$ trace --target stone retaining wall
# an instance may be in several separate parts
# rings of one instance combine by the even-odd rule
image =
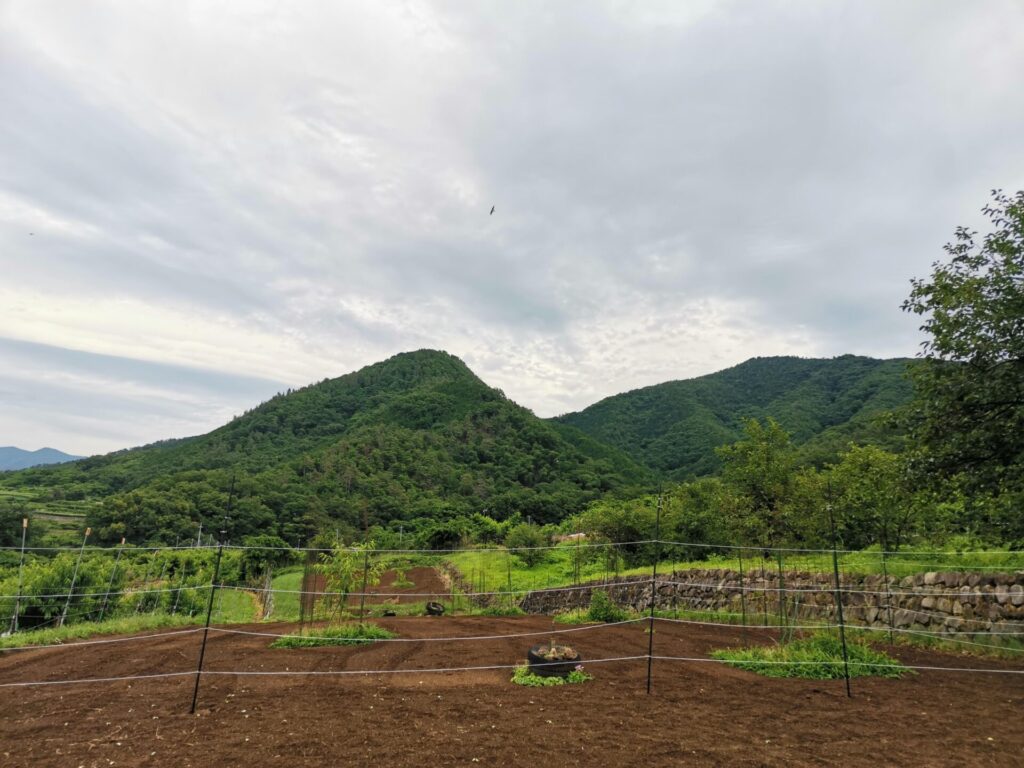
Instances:
[[[1024,632],[1024,570],[1012,573],[930,572],[899,578],[876,575],[847,575],[840,578],[844,620],[852,625],[946,633],[969,632]],[[745,606],[748,616],[767,614],[787,617],[789,623],[824,624],[837,622],[834,581],[831,574],[783,571],[781,583],[778,574],[752,570],[742,575],[736,570],[681,570],[657,576],[655,606],[660,609],[742,612]],[[620,578],[614,587],[598,582],[583,584],[578,590],[541,590],[528,593],[519,604],[526,612],[551,614],[588,606],[593,589],[605,590],[616,604],[642,612],[650,609],[652,589],[650,576]]]

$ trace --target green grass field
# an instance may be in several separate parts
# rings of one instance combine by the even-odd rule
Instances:
[[[480,592],[507,591],[511,576],[512,592],[572,585],[577,577],[573,567],[574,545],[566,544],[548,551],[542,562],[528,568],[519,557],[503,550],[489,551],[466,550],[442,557],[458,569],[467,585],[467,591]],[[999,553],[969,552],[950,554],[919,554],[915,552],[887,554],[884,563],[880,551],[840,553],[837,561],[843,574],[879,574],[886,570],[890,576],[900,577],[928,571],[1024,570],[1024,552]],[[715,556],[700,560],[685,560],[686,547],[664,546],[664,557],[658,566],[659,573],[692,569],[741,569],[740,555]],[[831,573],[833,568],[831,552],[806,553],[782,552],[781,565],[786,572],[801,571]],[[613,570],[606,568],[602,558],[596,557],[580,566],[578,578],[583,582],[651,574],[651,565]],[[770,558],[743,555],[742,566],[747,571],[763,568],[768,572],[776,572],[781,561],[774,552]]]

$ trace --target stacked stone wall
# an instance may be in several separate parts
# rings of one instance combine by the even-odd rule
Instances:
[[[959,572],[924,572],[900,578],[877,575],[844,575],[840,582],[844,619],[847,624],[933,633],[992,633],[1024,631],[1024,571],[997,573]],[[797,572],[770,573],[754,569],[741,575],[738,571],[725,569],[680,570],[658,576],[653,590],[656,609],[746,613],[751,617],[767,614],[803,625],[830,624],[837,622],[836,590],[832,574]],[[526,612],[551,614],[587,607],[594,589],[604,590],[618,605],[642,612],[651,609],[652,585],[650,576],[623,578],[611,585],[600,582],[586,583],[574,590],[540,590],[528,593],[519,605]]]

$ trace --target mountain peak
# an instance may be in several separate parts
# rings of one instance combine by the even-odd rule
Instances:
[[[24,450],[14,446],[0,447],[0,471],[18,470],[41,465],[61,463],[78,460],[83,457],[73,455],[48,447],[41,448],[33,451]]]

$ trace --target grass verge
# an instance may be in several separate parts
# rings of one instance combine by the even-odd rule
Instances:
[[[142,631],[162,628],[187,626],[202,623],[198,618],[178,615],[157,614],[153,615],[145,614],[110,619],[102,622],[85,622],[67,625],[63,627],[20,631],[12,635],[0,638],[0,649],[28,646],[61,644],[69,641],[85,639],[96,635],[129,634]]]

